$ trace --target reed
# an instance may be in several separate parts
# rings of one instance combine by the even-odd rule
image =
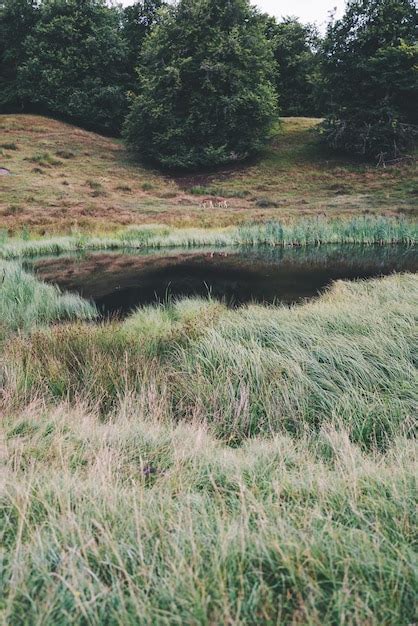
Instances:
[[[89,250],[138,249],[152,248],[216,246],[220,247],[244,245],[293,246],[305,246],[335,243],[347,243],[368,245],[401,243],[415,246],[418,239],[418,226],[416,222],[402,218],[380,217],[368,216],[349,220],[307,219],[286,223],[272,222],[219,229],[181,229],[169,228],[163,225],[150,225],[128,228],[110,235],[96,236],[81,234],[64,237],[44,237],[40,239],[28,237],[26,232],[22,238],[0,237],[0,258],[11,259]]]

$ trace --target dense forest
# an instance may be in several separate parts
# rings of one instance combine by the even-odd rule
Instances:
[[[319,137],[331,147],[383,163],[405,157],[417,136],[418,113],[417,44],[418,22],[415,0],[350,0],[341,20],[330,19],[325,35],[321,36],[314,25],[304,25],[292,17],[279,21],[258,11],[246,0],[181,0],[173,6],[161,0],[141,0],[126,8],[100,0],[0,0],[0,112],[37,112],[52,115],[107,134],[123,135],[130,148],[142,157],[169,168],[200,168],[244,159],[260,151],[269,139],[271,128],[280,116],[309,116],[324,117]]]

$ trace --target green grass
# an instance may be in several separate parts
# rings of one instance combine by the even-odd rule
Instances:
[[[9,142],[11,143],[4,143],[0,144],[0,148],[7,150],[14,150],[12,151],[18,150],[17,144],[13,142]]]
[[[57,166],[62,164],[62,161],[56,158],[48,152],[45,152],[40,154],[36,154],[29,158],[28,160],[43,167]]]
[[[10,259],[85,250],[128,249],[175,247],[228,246],[248,245],[297,246],[317,245],[335,243],[366,244],[381,244],[402,243],[413,245],[418,241],[418,222],[402,218],[376,217],[369,216],[345,220],[328,220],[323,218],[299,220],[291,223],[270,222],[248,226],[232,227],[221,229],[176,229],[157,224],[125,229],[110,235],[94,236],[79,234],[66,237],[41,238],[24,236],[20,238],[10,238],[6,235],[0,239],[0,258]]]
[[[199,196],[207,196],[205,195],[214,196],[220,196],[223,198],[234,198],[232,197],[240,198],[244,198],[249,195],[250,191],[230,190],[220,187],[193,186],[189,189],[190,194]]]
[[[32,329],[36,326],[59,320],[80,319],[91,319],[96,315],[95,308],[80,297],[70,294],[64,294],[56,287],[39,282],[35,277],[23,271],[21,267],[16,263],[0,261],[0,336],[19,329],[26,330]]]
[[[24,405],[41,396],[57,403],[69,398],[100,409],[105,417],[112,414],[125,394],[147,395],[153,388],[170,421],[197,419],[210,426],[216,436],[235,445],[250,437],[281,432],[299,436],[305,431],[318,431],[327,422],[342,422],[354,441],[365,448],[384,447],[393,435],[407,427],[412,417],[417,398],[413,351],[415,343],[415,315],[418,304],[417,278],[408,274],[382,280],[354,283],[337,282],[329,293],[317,301],[295,308],[253,306],[231,311],[218,302],[189,300],[142,309],[123,323],[107,323],[93,326],[77,324],[39,330],[24,338],[9,342],[6,357],[13,387],[10,393]]]
[[[365,454],[352,443],[344,430],[326,426],[317,437],[294,439],[281,435],[265,440],[251,440],[238,449],[227,448],[197,426],[163,426],[157,419],[145,418],[137,407],[129,406],[113,421],[104,425],[96,415],[77,408],[60,407],[50,413],[34,405],[18,418],[7,417],[3,422],[8,452],[4,474],[2,533],[3,557],[2,613],[6,624],[89,624],[313,624],[320,626],[343,624],[405,626],[414,622],[414,595],[416,588],[413,554],[414,526],[414,450],[410,441],[399,435],[384,454]]]
[[[2,438],[5,442],[2,505],[3,586],[0,604],[5,624],[282,624],[406,626],[414,622],[414,594],[417,582],[414,561],[416,448],[411,438],[416,405],[416,313],[418,302],[418,279],[407,274],[366,282],[338,283],[320,299],[294,308],[253,306],[231,311],[218,302],[193,299],[142,309],[122,323],[88,324],[75,322],[16,335],[3,348],[1,372],[3,407]]]

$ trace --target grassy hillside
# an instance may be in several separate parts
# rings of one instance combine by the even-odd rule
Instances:
[[[42,233],[66,233],[72,230],[107,231],[119,226],[157,222],[179,227],[202,226],[224,226],[271,219],[286,220],[317,215],[331,218],[375,213],[393,215],[415,215],[417,207],[417,165],[380,169],[337,158],[317,146],[314,130],[318,120],[288,117],[277,131],[271,147],[258,161],[235,169],[230,168],[211,174],[166,176],[131,161],[122,143],[45,117],[22,115],[1,115],[0,166],[10,170],[10,176],[0,176],[0,227],[16,233],[23,228]]]

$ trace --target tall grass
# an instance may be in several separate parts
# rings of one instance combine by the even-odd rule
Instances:
[[[83,234],[70,236],[36,239],[11,239],[4,237],[0,239],[0,258],[9,259],[47,254],[56,254],[75,251],[105,249],[135,249],[173,247],[226,246],[251,245],[294,246],[319,245],[333,243],[384,244],[395,243],[416,244],[418,237],[418,226],[416,222],[401,218],[375,217],[371,216],[347,220],[307,219],[286,224],[277,222],[219,229],[175,229],[160,225],[151,225],[129,228],[109,236],[91,236]]]
[[[352,439],[366,448],[383,447],[398,433],[411,427],[417,399],[413,351],[416,347],[415,318],[418,302],[417,278],[412,275],[398,275],[383,280],[353,283],[336,282],[331,291],[317,301],[293,308],[253,306],[232,311],[217,302],[190,300],[142,309],[122,324],[107,323],[96,326],[77,324],[39,330],[10,342],[5,358],[6,363],[4,375],[9,396],[24,404],[40,396],[57,403],[68,397],[100,408],[104,415],[110,416],[125,395],[135,395],[145,403],[149,395],[157,394],[168,421],[198,421],[207,424],[216,435],[235,445],[249,436],[284,432],[300,437],[306,431],[318,431],[324,423],[342,420]]]
[[[28,330],[39,324],[43,324],[58,320],[81,319],[92,319],[96,314],[95,307],[76,295],[61,293],[57,287],[44,284],[31,275],[23,271],[19,264],[10,262],[0,261],[0,336],[2,327],[4,332],[20,329]]]
[[[45,327],[39,323],[67,316],[90,317],[93,312],[83,301],[61,308],[66,296],[24,274],[17,264],[3,263],[9,285],[0,318],[7,321],[9,337],[0,349],[0,393],[2,457],[0,508],[1,579],[0,618],[4,624],[23,625],[250,624],[409,626],[415,621],[414,594],[418,584],[414,559],[416,479],[416,447],[412,439],[417,403],[416,372],[418,277],[406,274],[368,282],[336,283],[322,298],[293,308],[250,306],[231,311],[217,301],[192,299],[141,309],[125,321],[88,324],[79,321]],[[16,318],[8,310],[25,284],[32,284],[31,297],[17,297]],[[43,314],[43,298],[53,313]],[[12,335],[11,329],[27,329]]]
[[[50,413],[34,404],[19,417],[8,417],[1,423],[6,445],[1,506],[2,579],[0,609],[4,623],[17,625],[236,624],[281,624],[405,626],[414,622],[414,596],[417,581],[414,566],[414,449],[409,439],[399,436],[384,454],[362,452],[343,429],[325,425],[318,434],[296,440],[280,434],[267,441],[255,439],[236,449],[228,448],[211,437],[202,426],[169,425],[144,417],[135,405],[125,405],[115,419],[105,425],[96,414],[77,408],[59,407]]]

